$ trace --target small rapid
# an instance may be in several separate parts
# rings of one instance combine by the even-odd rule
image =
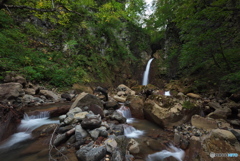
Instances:
[[[124,125],[124,134],[126,137],[133,138],[137,138],[144,134],[144,131],[135,129],[133,126],[129,125],[128,124],[133,123],[135,121],[133,117],[132,119],[131,110],[129,108],[124,105],[123,105],[116,111],[119,112],[124,117],[128,120],[125,121],[128,123],[127,125]]]
[[[179,161],[183,161],[183,160],[185,153],[182,149],[176,147],[171,144],[170,146],[169,144],[169,150],[163,150],[159,152],[152,154],[148,155],[146,159],[146,161],[157,161],[164,160],[164,159],[172,156],[173,157]]]
[[[15,145],[21,142],[28,140],[32,138],[32,134],[31,136],[32,131],[41,126],[46,124],[59,123],[59,121],[57,120],[50,120],[49,117],[49,113],[45,111],[44,112],[40,112],[38,115],[32,116],[28,116],[25,112],[24,117],[21,121],[21,123],[18,127],[18,132],[12,135],[7,139],[0,144],[0,149],[5,149],[10,148]]]

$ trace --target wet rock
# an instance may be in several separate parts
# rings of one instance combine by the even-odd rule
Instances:
[[[66,125],[68,126],[59,127],[57,131],[58,133],[62,134],[72,129],[74,127],[71,125]]]
[[[75,128],[75,136],[77,141],[81,140],[82,138],[86,138],[88,135],[87,131],[84,130],[81,125],[76,125]]]
[[[236,137],[239,142],[240,142],[240,130],[237,131],[232,129],[230,130],[235,137]]]
[[[139,144],[136,140],[132,139],[129,141],[129,146],[128,144],[129,148],[128,149],[131,154],[137,154],[141,151],[140,150]]]
[[[126,118],[124,117],[123,116],[123,115],[116,111],[114,111],[112,115],[110,117],[111,119],[119,121],[119,123],[125,123],[126,122]]]
[[[77,151],[76,154],[78,159],[84,161],[99,161],[105,157],[107,151],[105,146],[94,147],[93,142],[89,143],[88,145],[84,146]]]
[[[53,131],[55,130],[58,125],[59,124],[46,124],[48,125],[44,125],[32,131],[32,134],[34,138],[36,138],[46,136],[52,135]]]
[[[115,125],[111,128],[113,133],[118,136],[119,135],[124,135],[124,129],[123,125]]]
[[[139,96],[131,95],[130,94],[127,98],[127,102],[128,101],[130,102],[129,107],[131,111],[133,117],[136,118],[143,119],[144,117],[143,109],[144,105],[143,98]]]
[[[81,123],[82,127],[85,129],[93,129],[97,128],[101,126],[101,121],[102,123],[101,118],[99,115],[95,115],[92,117],[84,118],[82,122]]]
[[[116,150],[117,146],[117,142],[114,140],[116,139],[110,138],[106,140],[105,139],[104,143],[106,147],[107,151],[107,152],[112,153]]]
[[[63,115],[59,116],[59,121],[61,122],[65,121],[63,120],[68,116],[66,115]]]
[[[63,134],[58,134],[55,139],[53,143],[56,147],[57,146],[67,141],[68,137],[65,133]]]

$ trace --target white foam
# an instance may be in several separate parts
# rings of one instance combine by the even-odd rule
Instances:
[[[126,137],[133,138],[137,138],[145,133],[143,132],[145,131],[139,130],[137,130],[133,127],[129,125],[130,126],[125,126],[124,129],[124,134]]]
[[[148,161],[157,161],[162,160],[171,156],[175,158],[179,161],[182,161],[184,157],[185,153],[183,150],[172,145],[171,145],[168,147],[172,150],[171,151],[165,150],[163,150],[159,152],[153,154],[147,155],[149,156],[145,159]]]

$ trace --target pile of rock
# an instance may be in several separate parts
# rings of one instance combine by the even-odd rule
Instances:
[[[77,97],[75,101],[72,105],[70,110],[66,114],[59,117],[60,125],[56,132],[57,133],[56,137],[53,142],[54,145],[62,148],[69,149],[76,149],[76,156],[78,160],[91,161],[109,160],[114,161],[130,160],[134,157],[129,153],[138,153],[139,151],[136,140],[126,138],[124,135],[124,123],[126,123],[126,118],[125,118],[113,108],[104,109],[104,105],[100,99],[93,95],[83,92]]]

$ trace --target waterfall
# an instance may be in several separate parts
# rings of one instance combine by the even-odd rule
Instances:
[[[28,116],[25,112],[24,117],[21,121],[21,123],[18,128],[18,132],[12,135],[5,141],[1,144],[0,145],[0,149],[2,149],[9,148],[14,145],[21,142],[32,138],[31,133],[33,130],[43,125],[48,124],[55,123],[59,123],[59,121],[57,120],[50,120],[49,117],[49,112],[43,111],[45,112],[41,112],[37,115],[33,116]]]
[[[148,84],[148,80],[150,68],[151,63],[154,58],[151,58],[148,62],[144,73],[143,80],[142,86],[143,85],[147,85]]]

